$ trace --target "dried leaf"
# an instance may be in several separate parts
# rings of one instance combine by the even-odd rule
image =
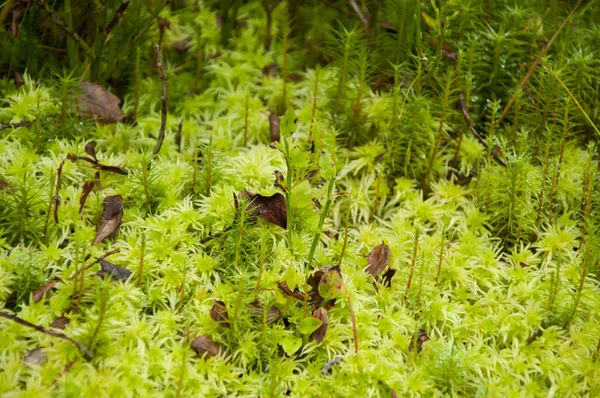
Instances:
[[[342,358],[340,357],[336,357],[331,361],[329,362],[324,365],[321,371],[321,375],[324,376],[328,373],[328,371],[334,367],[335,366],[340,364],[342,360]]]
[[[274,172],[276,177],[275,181],[274,186],[280,188],[282,191],[287,192],[289,190],[285,181],[285,178],[282,172],[278,170],[274,170],[276,171]]]
[[[424,329],[420,329],[418,330],[418,334],[416,337],[416,344],[417,352],[419,352],[422,350],[422,346],[424,342],[430,340],[430,339],[427,333]],[[409,350],[414,350],[415,346],[415,339],[412,339],[410,344],[409,346]]]
[[[342,277],[339,266],[335,266],[326,271],[319,282],[318,290],[319,294],[323,299],[328,300],[335,298],[338,296],[342,289],[343,283]]]
[[[382,272],[384,271],[388,264],[391,258],[391,249],[383,242],[376,246],[371,252],[368,257],[368,265],[366,271],[374,277],[378,276]]]
[[[327,311],[323,308],[317,308],[313,313],[312,317],[320,320],[322,324],[321,324],[319,328],[314,331],[311,336],[319,345],[322,342],[326,334],[327,329],[328,325],[328,315]]]
[[[527,340],[527,345],[531,344],[537,340],[538,338],[542,336],[543,332],[541,329],[536,329],[532,334]]]
[[[124,115],[119,105],[120,99],[99,85],[95,83],[84,81],[79,85],[80,95],[78,99],[78,104],[80,116],[85,119],[90,118],[100,118],[103,123],[115,123],[122,120]]]
[[[271,142],[279,142],[280,140],[280,118],[274,113],[270,113],[269,116],[269,125]]]
[[[224,302],[220,300],[214,299],[214,304],[210,311],[210,317],[222,327],[225,328],[230,328],[228,313]]]
[[[27,353],[23,359],[23,363],[30,366],[33,365],[41,365],[46,362],[47,358],[47,356],[45,352],[41,347],[34,348],[36,349],[31,350]]]
[[[300,301],[304,301],[305,299],[305,295],[297,290],[293,291],[291,290],[286,282],[279,282],[278,284],[278,288],[286,295],[294,298]]]
[[[57,280],[52,280],[44,285],[40,288],[36,290],[32,293],[32,299],[34,302],[38,302],[49,292],[53,289],[57,282]]]
[[[263,317],[264,315],[264,306],[260,301],[256,300],[246,306],[251,315]],[[272,306],[268,308],[266,316],[267,316],[267,323],[272,323],[282,318],[282,313],[276,306]]]
[[[280,71],[279,65],[277,63],[273,63],[264,67],[263,66],[262,72],[264,76],[275,77],[279,75]]]
[[[64,316],[61,316],[54,320],[54,321],[51,325],[52,328],[60,329],[64,330],[69,324],[70,323],[70,319],[69,318]]]
[[[95,185],[95,181],[87,181],[83,184],[82,188],[82,192],[80,200],[80,204],[79,213],[81,215],[83,211],[84,206],[87,199],[87,198],[92,191]]]
[[[307,280],[307,284],[311,289],[308,293],[312,303],[316,305],[321,305],[324,299],[319,292],[319,288],[321,280],[326,273],[334,267],[332,266],[327,266],[322,268],[315,271]],[[335,304],[335,299],[334,299],[327,302],[324,307],[326,309],[332,308]]]
[[[187,37],[183,39],[175,42],[172,45],[173,50],[174,50],[179,53],[183,53],[187,51],[192,41],[192,37]]]
[[[85,145],[85,152],[89,155],[90,155],[93,160],[96,161],[97,161],[97,159],[95,149],[95,145],[91,142]]]
[[[23,85],[25,84],[25,82],[22,75],[16,70],[14,70],[14,82],[16,89],[17,89]]]
[[[382,275],[382,284],[387,287],[391,287],[391,280],[395,274],[396,274],[397,270],[390,268]]]
[[[25,11],[22,7],[16,6],[12,9],[11,22],[11,27],[12,31],[13,39],[17,39],[19,34],[19,25],[23,17]]]
[[[160,30],[163,31],[166,29],[169,29],[170,31],[171,25],[171,24],[169,20],[165,18],[159,17],[157,17],[156,20]]]
[[[192,349],[201,356],[205,356],[206,358],[210,358],[218,356],[222,353],[221,347],[217,344],[210,338],[206,336],[197,336],[192,340],[191,345]]]
[[[6,190],[12,192],[16,191],[15,190],[15,187],[2,179],[0,179],[0,191],[2,190]]]
[[[122,175],[128,175],[128,171],[122,167],[116,166],[103,165],[99,163],[94,166],[94,168],[102,171],[111,172]]]
[[[124,268],[111,263],[105,260],[101,259],[99,262],[101,266],[103,272],[100,276],[110,275],[113,279],[118,280],[127,280],[130,276],[133,273],[125,268]]]
[[[113,196],[109,196],[104,199],[103,204],[104,209],[96,237],[91,244],[97,244],[110,235],[115,233],[121,222],[121,219],[123,215],[123,211],[122,207],[123,199],[121,195],[117,195]]]
[[[279,226],[285,230],[287,227],[287,214],[285,197],[281,194],[277,193],[271,196],[263,196],[259,194],[254,194],[244,191],[243,193],[247,198],[249,202],[249,209],[251,209],[253,215]]]

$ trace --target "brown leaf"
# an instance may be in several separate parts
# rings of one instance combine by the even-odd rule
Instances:
[[[54,321],[51,325],[52,328],[60,329],[64,329],[63,330],[69,325],[70,321],[70,319],[64,316],[61,316],[54,320]]]
[[[280,118],[274,113],[270,113],[269,116],[269,125],[271,142],[279,142],[280,140]]]
[[[430,339],[427,333],[424,329],[420,329],[418,330],[418,334],[416,337],[416,344],[417,352],[419,352],[422,350],[422,346],[424,342],[430,340]],[[415,346],[415,339],[412,339],[410,344],[409,346],[409,350],[414,350]]]
[[[318,329],[313,332],[311,336],[318,344],[322,342],[326,334],[327,329],[328,325],[328,315],[327,311],[323,308],[319,307],[313,313],[312,317],[321,320],[322,324]]]
[[[249,203],[248,207],[252,212],[253,215],[279,226],[285,230],[287,227],[287,214],[285,197],[281,194],[277,193],[271,196],[263,196],[259,194],[253,194],[245,190],[242,194],[248,199]]]
[[[131,276],[132,272],[123,267],[118,266],[102,259],[98,261],[101,266],[102,272],[101,276],[110,275],[113,279],[118,280],[126,280]]]
[[[280,69],[278,64],[277,63],[273,63],[264,67],[263,66],[262,72],[264,76],[275,77],[280,74]]]
[[[187,51],[192,41],[192,37],[187,37],[183,39],[175,42],[172,45],[173,50],[174,50],[179,53],[183,53]]]
[[[230,328],[228,313],[224,302],[220,300],[214,299],[214,304],[210,311],[210,317],[222,327],[226,328]]]
[[[123,213],[122,205],[123,199],[121,195],[107,196],[103,202],[104,211],[103,212],[95,239],[93,240],[92,244],[97,244],[110,235],[116,232],[120,224]]]
[[[15,190],[15,187],[9,183],[2,179],[0,179],[0,191],[2,190],[6,190],[12,192],[16,191]]]
[[[279,282],[278,284],[278,288],[286,295],[294,298],[300,301],[304,301],[305,299],[305,295],[297,290],[293,291],[290,289],[286,282]]]
[[[81,215],[83,211],[84,206],[87,199],[87,198],[92,191],[95,185],[95,181],[87,181],[83,184],[82,188],[82,192],[80,200],[80,205],[79,214]]]
[[[43,349],[41,347],[37,347],[37,348],[31,350],[27,353],[23,359],[23,363],[27,365],[41,365],[46,362],[47,358],[47,356]]]
[[[394,275],[396,274],[397,270],[390,268],[382,275],[382,284],[387,287],[391,287],[391,281]]]
[[[128,175],[128,171],[122,167],[116,166],[102,165],[104,164],[97,163],[94,167],[94,168],[102,171],[111,172],[122,175]]]
[[[14,82],[15,86],[17,89],[23,85],[25,84],[25,82],[22,75],[16,70],[14,70]]]
[[[251,303],[247,305],[248,312],[252,315],[257,316],[264,317],[264,305],[260,301],[256,300]],[[267,323],[272,323],[282,318],[282,313],[276,306],[272,306],[267,309],[266,319]]]
[[[383,91],[384,88],[388,85],[394,82],[394,76],[388,74],[384,75],[383,75],[376,79],[371,88],[373,92],[378,92]]]
[[[100,118],[103,123],[115,123],[122,120],[124,115],[119,105],[121,100],[113,94],[99,85],[95,83],[85,81],[79,84],[80,95],[78,99],[78,104],[80,117],[85,119],[92,118]]]
[[[13,39],[17,39],[19,34],[19,25],[22,19],[24,14],[24,10],[22,7],[16,6],[12,9],[11,22],[11,27],[12,31]]]
[[[192,340],[191,345],[192,349],[201,356],[208,358],[219,356],[222,352],[221,347],[217,344],[210,338],[206,336],[197,336]]]
[[[166,29],[170,29],[171,25],[170,21],[168,19],[160,17],[157,17],[156,20],[160,30],[164,31]]]
[[[371,252],[368,257],[368,265],[366,271],[374,277],[380,274],[387,266],[391,258],[391,249],[383,242],[376,246]]]
[[[96,161],[97,161],[97,159],[95,149],[95,145],[91,142],[85,145],[85,152],[89,155],[90,155],[93,160]]]
[[[52,280],[40,288],[32,292],[32,299],[34,302],[38,302],[49,292],[53,289],[57,282],[57,280]]]

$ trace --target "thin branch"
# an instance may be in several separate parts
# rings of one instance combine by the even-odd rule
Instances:
[[[475,136],[482,145],[487,149],[489,149],[488,143],[485,140],[475,129],[472,124],[467,109],[466,99],[463,91],[460,94],[460,102],[462,114],[466,122],[469,129]],[[492,151],[492,155],[495,161],[500,165],[506,167],[506,165],[502,159],[498,155],[495,151]]]
[[[159,69],[161,85],[162,89],[161,102],[162,103],[161,110],[161,122],[159,134],[156,145],[153,151],[154,155],[158,154],[160,150],[165,137],[165,132],[167,116],[167,76],[164,67],[162,53],[159,45],[155,43],[154,48],[157,54],[157,66]]]
[[[56,190],[55,194],[53,198],[54,202],[54,219],[55,223],[59,224],[58,211],[58,210],[60,202],[60,195],[59,197],[61,184],[62,174],[62,169],[64,165],[66,158],[61,161],[61,162],[57,170],[57,175]]]
[[[369,23],[367,19],[358,5],[355,0],[349,0],[350,5],[351,7],[358,16],[360,20],[363,25],[365,31],[368,35],[369,27]]]
[[[65,367],[61,372],[60,374],[56,376],[50,387],[54,387],[62,376],[68,372],[75,364],[77,362],[77,358],[76,358],[68,364]]]
[[[39,332],[52,336],[66,340],[72,343],[79,349],[83,352],[87,359],[92,359],[93,355],[88,348],[87,349],[84,345],[62,333],[33,324],[23,319],[5,312],[0,311],[0,317],[11,320],[24,326],[32,328]]]
[[[122,17],[125,11],[129,5],[131,1],[132,0],[122,0],[120,4],[112,18],[105,28],[105,34],[108,36],[114,28],[117,25],[122,21]]]
[[[557,36],[564,27],[577,8],[581,4],[582,0],[578,0],[574,7],[567,16],[561,23],[556,31],[552,35],[547,43],[542,50],[518,85],[514,93],[505,107],[501,115],[497,121],[495,126],[499,126],[505,117],[522,89],[527,83],[530,78],[549,48]]]
[[[4,124],[0,124],[0,130],[3,130],[11,128],[28,127],[32,125],[34,123],[30,122],[20,122],[18,123],[12,123]]]

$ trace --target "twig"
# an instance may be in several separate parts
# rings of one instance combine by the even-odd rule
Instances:
[[[43,0],[34,0],[51,18],[54,23],[59,27],[68,35],[74,39],[86,52],[90,53],[90,48],[86,42],[82,40],[80,36],[75,32],[68,27],[63,19]]]
[[[156,155],[160,150],[165,137],[165,132],[167,116],[167,78],[163,63],[163,59],[161,50],[159,45],[155,43],[154,48],[157,54],[157,67],[159,68],[161,85],[162,89],[161,102],[162,103],[161,110],[161,122],[159,134],[156,145],[153,151],[153,154]]]
[[[64,158],[61,162],[57,170],[57,175],[56,190],[55,194],[53,198],[55,206],[54,207],[54,219],[55,223],[59,223],[58,213],[58,209],[60,202],[60,195],[59,197],[60,192],[62,173],[62,169],[64,165],[66,158]]]
[[[471,122],[470,117],[467,110],[467,106],[465,97],[464,92],[460,92],[460,102],[462,114],[466,122],[469,129],[486,149],[489,149],[488,143],[484,140],[482,136],[475,130]],[[498,155],[495,151],[492,151],[492,155],[495,161],[500,165],[506,167],[506,165],[502,159]]]
[[[112,18],[110,22],[106,25],[105,30],[105,34],[108,36],[114,28],[122,19],[122,17],[124,13],[131,1],[132,0],[122,0],[120,4]]]
[[[34,123],[30,122],[20,122],[18,123],[12,123],[4,124],[0,124],[0,130],[2,130],[11,128],[28,127],[32,125]]]
[[[68,364],[65,367],[61,372],[60,374],[56,376],[50,387],[54,387],[57,383],[60,378],[65,374],[74,366],[78,359],[76,358]]]
[[[0,317],[11,320],[24,326],[32,328],[42,333],[52,336],[66,340],[72,343],[83,352],[87,359],[92,359],[93,355],[88,348],[87,349],[84,345],[62,333],[53,330],[47,329],[38,325],[33,324],[23,319],[5,312],[0,311]]]
[[[120,253],[120,249],[114,249],[97,258],[96,260],[89,264],[84,267],[84,270],[86,270],[96,264],[103,260],[107,257],[114,254],[119,253]]]
[[[535,60],[530,67],[527,72],[518,85],[514,93],[503,110],[503,111],[496,123],[496,126],[499,126],[507,114],[517,97],[519,93],[526,84],[539,64],[541,60],[557,36],[564,27],[568,21],[583,0],[578,0],[573,8],[559,26],[557,30],[553,33],[548,42],[541,51],[537,58]]]

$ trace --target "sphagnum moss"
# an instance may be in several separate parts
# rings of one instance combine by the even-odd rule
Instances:
[[[600,157],[597,150],[600,95],[600,2],[549,2],[384,0],[376,2],[341,1],[145,1],[103,0],[88,6],[85,2],[9,1],[0,10],[0,63],[5,71],[0,80],[0,396],[307,396],[527,396],[600,396]],[[383,241],[392,253],[375,276],[366,271],[370,255]],[[123,116],[101,100],[103,89],[118,95],[125,118],[115,125],[105,121]],[[81,82],[97,83],[100,91],[81,108]],[[122,217],[103,207],[105,198],[122,196]],[[96,243],[98,223],[107,223],[110,235]],[[156,43],[160,46],[162,68],[157,67]]]

